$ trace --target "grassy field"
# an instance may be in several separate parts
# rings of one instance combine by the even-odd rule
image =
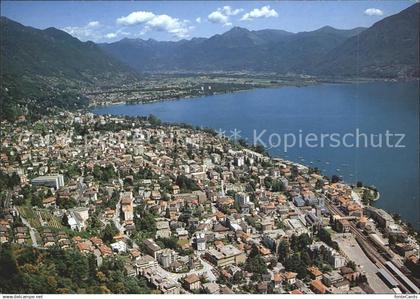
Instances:
[[[62,228],[61,220],[55,216],[47,209],[36,209],[36,210],[32,207],[22,206],[17,208],[18,209],[23,218],[27,220],[33,228],[38,229],[42,227]]]
[[[55,216],[48,210],[39,210],[37,211],[40,221],[41,219],[43,223],[46,223],[46,226],[56,228],[60,228],[62,227],[61,220]]]
[[[29,223],[32,227],[37,228],[41,227],[41,224],[39,220],[37,215],[35,213],[34,209],[31,207],[23,206],[19,206],[21,207],[18,207],[19,212],[23,218],[25,218]]]

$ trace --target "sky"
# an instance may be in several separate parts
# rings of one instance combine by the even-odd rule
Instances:
[[[41,29],[53,27],[63,30],[83,41],[90,40],[96,42],[112,42],[125,38],[135,38],[163,40],[172,40],[189,39],[195,37],[208,37],[225,32],[235,26],[243,27],[251,30],[270,29],[280,29],[292,32],[312,31],[327,25],[340,29],[349,29],[361,26],[368,27],[385,17],[392,15],[414,4],[413,0],[402,1],[397,1],[61,1],[1,1],[1,15],[9,18],[25,25]]]

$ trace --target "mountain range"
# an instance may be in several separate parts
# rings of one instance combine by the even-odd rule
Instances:
[[[57,106],[67,108],[84,106],[88,102],[80,96],[80,88],[88,85],[92,86],[101,85],[107,82],[116,83],[138,78],[138,74],[123,63],[105,53],[99,46],[92,42],[82,42],[63,31],[53,28],[42,30],[22,25],[5,17],[0,17],[0,80],[1,84],[0,93],[0,118],[13,119],[26,111],[36,111],[42,115],[48,107]]]
[[[243,28],[235,27],[223,34],[218,34],[208,38],[196,38],[175,42],[135,39],[126,39],[110,44],[100,44],[101,48],[112,56],[129,65],[141,72],[180,71],[271,71],[280,73],[293,72],[299,73],[307,70],[310,65],[314,65],[319,59],[349,38],[361,32],[366,28],[357,28],[350,30],[340,30],[327,26],[311,32],[303,32],[295,34],[281,30],[265,30],[253,31]]]
[[[349,30],[337,29],[327,26],[314,31],[295,33],[271,29],[252,31],[244,28],[236,27],[222,34],[217,34],[209,38],[193,38],[189,40],[171,41],[163,41],[135,39],[123,39],[117,42],[105,44],[96,44],[92,42],[83,42],[63,31],[53,28],[42,30],[22,25],[5,17],[0,17],[0,78],[1,82],[0,95],[2,107],[0,115],[11,105],[17,107],[26,105],[26,99],[39,98],[47,105],[60,101],[62,105],[68,105],[68,98],[75,98],[70,95],[62,96],[70,89],[78,93],[83,86],[118,85],[123,82],[139,79],[142,73],[153,72],[195,72],[234,71],[288,73],[313,75],[321,77],[365,77],[396,78],[419,77],[419,2],[397,14],[385,18],[368,28],[356,28]]]
[[[300,73],[322,76],[406,77],[418,76],[419,3],[417,3],[397,14],[386,18],[367,28],[356,28],[349,30],[341,30],[326,26],[314,31],[295,33],[271,29],[252,31],[239,27],[235,27],[223,34],[218,34],[208,38],[196,38],[174,42],[136,39],[124,39],[117,42],[99,45],[105,52],[141,72],[184,71],[261,71],[281,73]]]
[[[117,74],[124,75],[129,75],[131,71],[129,67],[105,53],[94,42],[81,42],[76,38],[65,32],[52,27],[42,30],[37,29],[20,24],[5,17],[0,17],[1,32],[0,37],[0,51],[2,75],[34,77],[35,76],[53,77],[80,80],[93,80],[107,78]]]
[[[420,3],[417,3],[397,14],[390,16],[379,21],[369,28],[361,33],[350,38],[333,50],[329,52],[317,69],[318,74],[366,75],[372,77],[396,77],[407,76],[419,77],[419,27]]]
[[[314,31],[295,33],[271,29],[252,31],[244,28],[236,27],[222,34],[217,34],[209,38],[194,38],[190,40],[170,41],[163,41],[135,39],[125,39],[112,43],[96,44],[92,42],[82,42],[63,31],[53,28],[41,30],[25,26],[4,17],[0,19],[1,31],[0,40],[2,76],[7,75],[32,77],[46,76],[94,82],[103,78],[128,77],[135,77],[136,73],[178,71],[255,71],[268,72],[339,76],[391,77],[418,76],[419,18],[419,2],[399,13],[383,19],[369,28],[356,28],[348,30],[337,29],[327,26]]]

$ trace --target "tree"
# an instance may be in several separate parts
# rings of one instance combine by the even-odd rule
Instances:
[[[102,226],[102,222],[99,219],[97,214],[94,214],[88,219],[87,224],[88,222],[88,227],[87,229],[89,233],[98,234],[99,234]]]
[[[226,193],[226,195],[234,198],[236,193],[234,190],[227,190]]]
[[[291,175],[294,179],[295,178],[299,175],[299,171],[297,166],[295,165],[294,164],[291,168]]]
[[[15,172],[11,175],[9,183],[9,187],[11,187],[18,186],[20,183],[20,179],[19,175]]]
[[[321,228],[318,233],[318,237],[321,238],[319,239],[328,245],[331,246],[332,242],[331,236],[329,232],[323,228]]]
[[[397,242],[395,236],[391,235],[390,235],[388,239],[389,246],[391,247],[391,248],[395,246],[396,242]]]
[[[255,152],[265,155],[267,155],[267,152],[264,146],[260,144],[258,144],[254,146],[253,149]]]
[[[65,198],[58,196],[57,200],[56,202],[59,207],[65,209],[69,209],[75,207],[77,204],[76,200],[73,198]]]
[[[106,243],[110,243],[113,241],[113,237],[118,234],[119,231],[118,230],[113,222],[109,222],[111,223],[107,224],[103,232],[102,238]]]
[[[376,196],[372,190],[366,188],[363,192],[362,197],[362,201],[364,204],[368,204],[375,199]]]
[[[68,218],[67,214],[64,213],[63,218],[62,216],[61,224],[64,226],[69,227]]]
[[[105,207],[108,208],[115,208],[117,203],[118,203],[119,197],[119,192],[116,190],[114,190],[112,194],[110,199],[105,202]]]
[[[306,250],[307,246],[311,244],[312,243],[312,239],[310,238],[308,234],[304,233],[306,234],[302,234],[297,237],[294,235],[292,235],[291,242],[291,249],[295,252],[299,252],[303,250]]]
[[[152,114],[150,114],[148,118],[149,123],[153,126],[157,126],[161,125],[161,120],[159,118]]]
[[[241,138],[239,139],[238,140],[238,144],[243,147],[247,147],[248,145],[247,146],[247,141],[245,139]]]
[[[2,171],[0,171],[0,189],[11,189],[15,186],[18,186],[20,183],[20,179],[19,175],[15,172],[11,175],[9,175],[6,173]]]
[[[0,249],[0,290],[5,293],[13,293],[12,291],[14,288],[14,283],[20,283],[21,278],[19,276],[19,272],[17,267],[15,258],[12,251],[10,247],[6,245],[2,245]]]
[[[285,191],[286,188],[285,187],[282,181],[278,179],[279,180],[275,180],[272,185],[272,191],[274,192],[278,192]]]
[[[111,179],[116,178],[117,178],[117,173],[116,173],[114,168],[112,165],[108,165],[104,167],[98,166],[100,165],[95,165],[92,173],[95,178],[96,179],[100,181],[107,182]]]
[[[164,246],[162,247],[167,248],[174,249],[174,250],[178,248],[178,242],[177,244],[178,239],[176,237],[173,237],[169,238],[159,238],[158,241],[162,242]]]
[[[285,269],[288,271],[297,272],[298,269],[300,264],[300,258],[298,254],[293,254],[286,259],[284,263]]]
[[[265,177],[264,180],[264,185],[267,190],[271,190],[272,184],[273,184],[273,180],[272,178],[268,176],[269,177]]]
[[[256,255],[256,256],[248,258],[245,264],[245,270],[252,273],[263,274],[267,273],[267,267],[264,261],[261,256],[262,255]]]
[[[142,205],[141,205],[137,207],[136,212],[141,216],[139,217],[135,216],[134,221],[135,227],[136,225],[136,230],[139,232],[143,239],[144,238],[149,238],[154,236],[156,232],[156,225],[155,216],[151,213]]]
[[[176,179],[176,185],[178,185],[180,187],[181,191],[187,193],[192,191],[199,190],[199,188],[195,182],[195,181],[189,178],[188,178],[184,175],[179,175]]]
[[[157,178],[157,176],[150,168],[146,167],[141,167],[138,172],[135,176],[136,179],[152,179]]]
[[[32,206],[43,207],[43,200],[39,193],[35,194],[34,194],[31,199],[31,204]]]
[[[337,175],[332,175],[331,180],[332,183],[338,183],[340,181],[340,177]]]
[[[346,266],[350,268],[354,271],[356,271],[356,263],[353,261],[348,261],[347,265]]]
[[[24,197],[22,196],[14,196],[13,199],[13,204],[19,206],[24,205],[26,202]]]
[[[393,214],[392,215],[393,219],[397,222],[399,222],[401,219],[401,215],[397,214],[399,213],[395,213]]]
[[[312,263],[312,261],[307,251],[303,251],[301,254],[301,259],[302,263],[306,265],[306,267],[310,266]]]
[[[96,257],[92,254],[84,255],[74,249],[63,250],[58,247],[54,247],[47,250],[41,250],[34,248],[16,245],[13,248],[6,245],[0,245],[0,289],[6,293],[52,293],[138,293],[150,293],[147,282],[144,278],[127,277],[124,267],[123,261],[119,258],[105,258],[102,265],[99,270],[96,262]]]
[[[323,188],[324,184],[323,180],[317,180],[315,187],[315,189],[316,189],[318,190]]]
[[[286,240],[282,240],[279,244],[278,248],[278,252],[279,260],[280,262],[284,262],[288,257],[290,253],[290,248],[289,244]]]

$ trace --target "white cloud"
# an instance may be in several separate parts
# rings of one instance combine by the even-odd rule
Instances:
[[[364,11],[365,16],[366,15],[371,16],[381,16],[383,15],[383,11],[379,9],[375,8],[369,8]]]
[[[122,25],[133,25],[146,22],[154,18],[155,14],[151,12],[145,11],[135,11],[137,12],[133,12],[126,16],[121,17],[117,19],[117,24]]]
[[[103,39],[108,40],[117,40],[123,37],[131,36],[132,34],[123,30],[124,29],[119,29],[113,32],[104,33],[103,35]]]
[[[146,29],[148,26],[151,30],[164,31],[168,32],[179,38],[183,38],[188,36],[189,30],[193,28],[187,26],[187,21],[183,21],[176,18],[173,18],[167,15],[158,15],[146,23]]]
[[[212,23],[216,23],[223,24],[225,25],[229,23],[229,17],[223,14],[219,11],[214,11],[208,15],[208,20]]]
[[[219,7],[218,11],[219,10],[225,15],[229,16],[233,16],[238,14],[244,10],[242,9],[232,9],[232,7],[228,6],[224,6],[224,7],[220,9]]]
[[[98,21],[92,21],[88,23],[87,26],[87,27],[94,28],[98,27],[100,26],[100,22]]]
[[[233,9],[233,8],[229,6],[225,6],[221,8],[218,8],[217,10],[210,13],[207,18],[211,23],[220,24],[224,25],[225,26],[229,26],[233,24],[230,21],[230,16],[234,16],[238,14],[244,10],[242,9]]]
[[[112,32],[107,34],[106,33],[105,38],[109,39],[113,39],[117,37],[117,33]]]
[[[244,14],[241,19],[241,21],[249,21],[258,18],[263,18],[278,17],[278,13],[268,5],[260,8],[256,8],[249,12]]]
[[[164,31],[169,33],[176,37],[181,38],[188,37],[190,30],[194,27],[188,26],[188,20],[181,20],[177,18],[174,18],[165,14],[161,15],[157,15],[152,12],[146,11],[137,11],[129,14],[129,15],[121,17],[116,20],[117,24],[126,26],[139,24],[143,24],[144,28],[142,29],[141,34],[145,33],[152,30],[160,31]]]
[[[201,17],[197,17],[196,20],[197,23],[201,23],[202,21]]]
[[[89,40],[97,40],[101,37],[98,31],[102,26],[99,21],[91,21],[86,24],[87,25],[81,26],[69,26],[62,28],[62,30],[79,39],[84,41]]]
[[[89,40],[97,42],[100,42],[112,40],[117,40],[124,36],[126,37],[132,34],[122,29],[115,30],[115,28],[101,24],[99,21],[89,21],[86,25],[82,26],[68,26],[60,29],[66,32],[80,40],[85,41]]]

